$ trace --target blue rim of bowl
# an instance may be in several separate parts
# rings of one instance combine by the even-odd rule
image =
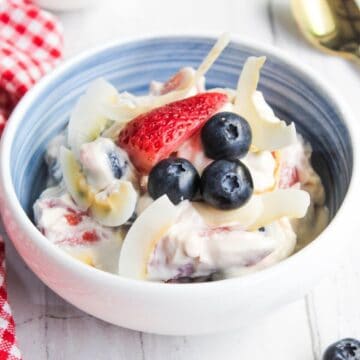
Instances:
[[[232,287],[236,283],[245,285],[249,282],[253,284],[271,277],[282,271],[283,267],[292,262],[296,262],[307,253],[314,251],[326,241],[325,237],[335,228],[341,226],[348,226],[352,223],[349,202],[359,197],[360,192],[355,188],[355,181],[358,177],[360,165],[357,147],[360,142],[360,127],[356,120],[349,110],[348,106],[338,93],[332,90],[332,86],[317,75],[311,68],[299,63],[288,54],[273,46],[264,44],[244,38],[239,35],[231,35],[231,41],[242,46],[270,56],[284,63],[295,70],[301,72],[304,78],[328,98],[341,116],[349,131],[353,153],[353,170],[348,190],[342,203],[331,222],[321,234],[303,249],[278,263],[262,270],[240,277],[211,282],[180,284],[167,284],[159,282],[149,282],[127,278],[91,267],[71,257],[49,241],[38,230],[26,214],[17,198],[11,177],[10,166],[10,150],[12,141],[26,109],[39,94],[55,79],[65,70],[76,66],[84,60],[100,52],[126,44],[151,39],[173,39],[185,37],[216,41],[220,34],[212,32],[199,32],[193,33],[181,32],[183,33],[150,34],[142,36],[127,37],[119,41],[113,41],[101,46],[85,51],[65,62],[41,79],[23,98],[17,106],[10,118],[3,134],[0,145],[0,182],[3,188],[3,195],[9,208],[17,222],[21,223],[21,227],[26,230],[32,240],[36,242],[38,246],[44,247],[50,256],[55,258],[65,266],[79,272],[86,272],[96,280],[102,281],[110,281],[125,287],[140,287],[144,289],[170,292],[200,289],[212,289],[216,287]]]

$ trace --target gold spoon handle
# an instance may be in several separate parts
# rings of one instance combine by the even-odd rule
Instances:
[[[353,0],[292,0],[292,10],[295,18],[302,32],[311,43],[322,50],[354,61],[360,64],[360,10],[358,4]]]

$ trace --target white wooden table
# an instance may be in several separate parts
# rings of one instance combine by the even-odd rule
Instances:
[[[94,318],[68,304],[43,285],[22,262],[11,245],[7,246],[9,295],[17,326],[17,336],[25,360],[60,359],[72,360],[81,359],[107,360],[112,359],[184,359],[188,360],[197,359],[305,360],[320,359],[323,349],[331,342],[346,336],[360,337],[360,264],[358,257],[360,246],[357,242],[358,234],[354,234],[353,248],[349,249],[347,257],[336,275],[323,281],[305,298],[282,309],[255,323],[244,332],[234,332],[216,335],[195,337],[169,337],[146,334],[115,327]],[[154,32],[213,31],[221,33],[227,31],[277,46],[315,69],[346,97],[354,112],[360,114],[359,87],[359,68],[340,59],[324,55],[308,45],[299,33],[290,12],[288,0],[224,0],[220,1],[204,0],[98,0],[94,7],[84,11],[60,14],[65,29],[66,57],[70,57],[84,49],[126,36]]]

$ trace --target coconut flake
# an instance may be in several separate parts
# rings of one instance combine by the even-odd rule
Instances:
[[[68,128],[68,142],[69,146],[77,158],[79,157],[80,149],[82,144],[93,141],[99,136],[106,126],[107,118],[100,109],[106,104],[111,105],[115,100],[118,93],[114,87],[103,78],[99,78],[90,84],[85,94],[80,97],[71,113]]]
[[[216,209],[204,203],[191,203],[200,214],[208,225],[213,227],[226,226],[238,224],[247,230],[256,230],[284,217],[291,219],[295,219],[304,217],[310,204],[310,196],[306,191],[295,189],[282,189],[257,195],[253,195],[248,202],[242,207],[232,210],[222,210]]]
[[[193,202],[192,205],[198,212],[202,217],[205,222],[211,227],[216,227],[229,226],[239,224],[245,229],[249,227],[256,222],[257,219],[259,218],[263,211],[263,204],[260,196],[252,196],[250,200],[243,206],[237,209],[231,210],[223,210],[217,209],[205,203],[201,202]]]
[[[258,150],[267,150],[271,151],[280,149],[296,142],[296,131],[294,123],[288,125],[283,121],[276,117],[270,106],[266,102],[261,92],[256,91],[262,66],[265,63],[266,57],[249,57],[245,63],[241,74],[239,80],[237,88],[237,95],[235,101],[234,111],[245,118],[249,123],[251,127],[254,147]]]
[[[198,68],[195,75],[194,79],[194,83],[196,83],[200,78],[206,74],[206,73],[217,59],[225,48],[229,43],[230,41],[230,37],[228,33],[223,33],[220,37],[210,51]]]
[[[137,193],[130,181],[122,180],[116,180],[104,190],[96,194],[90,207],[91,215],[101,224],[105,226],[116,227],[124,224],[134,213],[137,201]]]
[[[131,227],[124,240],[120,255],[119,264],[119,275],[136,279],[145,279],[147,275],[147,266],[148,260],[156,244],[174,223],[182,207],[173,205],[166,195],[163,195],[146,208],[136,220]]]
[[[297,189],[279,189],[274,191],[258,195],[261,199],[263,206],[262,211],[257,219],[249,228],[254,230],[267,225],[284,217],[291,219],[297,219],[302,218],[305,216],[310,204],[310,196],[306,191]]]

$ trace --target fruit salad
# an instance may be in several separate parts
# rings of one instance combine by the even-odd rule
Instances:
[[[296,132],[295,124],[277,117],[257,87],[265,57],[249,57],[244,65],[236,89],[221,88],[207,89],[205,85],[205,74],[228,43],[228,37],[223,35],[197,69],[184,67],[165,82],[152,81],[148,95],[137,96],[126,92],[120,92],[104,79],[95,80],[78,100],[72,112],[66,129],[49,143],[45,156],[48,172],[47,187],[34,204],[34,217],[37,227],[50,242],[77,259],[96,268],[133,279],[171,283],[211,281],[242,275],[265,268],[284,259],[316,237],[327,223],[328,215],[325,203],[325,192],[320,178],[311,165],[312,146]]]

